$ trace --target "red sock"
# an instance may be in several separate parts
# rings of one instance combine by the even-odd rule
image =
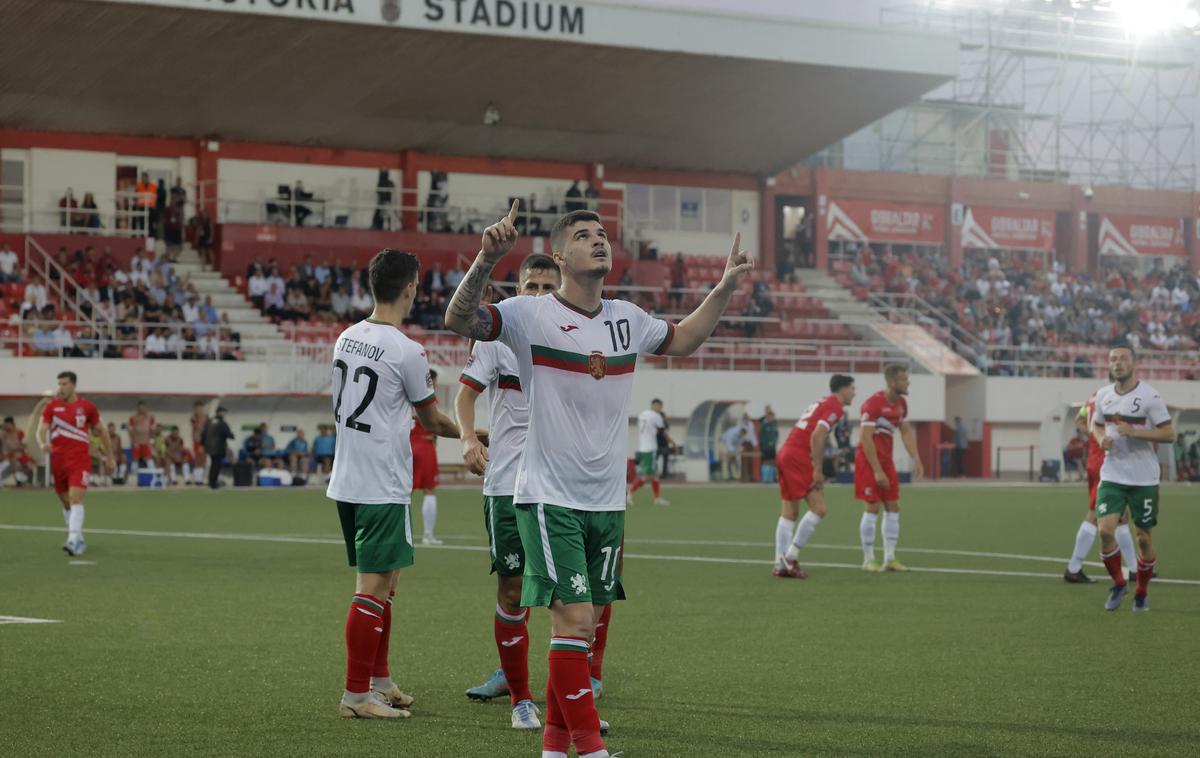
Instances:
[[[644,483],[644,479],[638,477],[633,483],[630,488],[630,492],[636,492]]]
[[[657,479],[651,479],[651,486],[653,495],[656,499],[660,497],[660,481]]]
[[[390,678],[388,659],[389,645],[392,617],[392,609],[395,592],[391,591],[386,602],[383,617],[382,631],[372,670],[371,676],[377,678]]]
[[[1147,594],[1149,584],[1152,578],[1154,568],[1156,561],[1154,560],[1147,562],[1139,558],[1137,562],[1136,587],[1135,594],[1140,596]]]
[[[1113,553],[1106,555],[1101,551],[1101,557],[1107,570],[1112,578],[1116,586],[1122,586],[1126,584],[1126,579],[1123,569],[1122,571],[1121,557],[1119,548],[1114,548]]]
[[[554,636],[551,641],[549,656],[549,678],[553,685],[563,717],[570,732],[572,742],[580,755],[603,750],[604,744],[599,731],[599,717],[594,702],[590,684],[587,656],[588,642],[582,638]]]
[[[523,608],[520,616],[514,616],[505,612],[501,606],[497,605],[494,621],[494,634],[501,667],[507,681],[513,706],[522,700],[533,700],[529,688],[528,653],[529,645],[527,624],[528,610]]]
[[[345,688],[348,692],[364,693],[369,691],[371,675],[383,630],[383,615],[385,611],[385,603],[377,598],[368,594],[360,593],[354,595],[348,612],[345,629],[345,636],[347,651],[347,668]]]
[[[546,717],[543,738],[543,751],[569,753],[571,742],[571,736],[558,701],[557,695],[554,689],[552,680],[548,680],[546,694]]]
[[[590,676],[602,681],[602,668],[613,605],[609,604],[604,609],[597,623],[591,648]]]

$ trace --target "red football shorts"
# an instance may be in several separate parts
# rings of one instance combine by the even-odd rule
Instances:
[[[203,443],[199,442],[194,442],[193,444],[192,453],[195,458],[198,459],[205,457],[206,453]]]
[[[149,444],[140,444],[132,447],[131,456],[133,460],[146,460],[154,458]]]
[[[1087,471],[1087,478],[1089,494],[1089,510],[1095,512],[1097,491],[1100,481],[1100,473],[1099,469],[1089,469]]]
[[[437,488],[439,481],[439,474],[436,453],[433,449],[423,447],[413,448],[413,490],[433,490]]]
[[[855,498],[868,503],[893,502],[899,502],[899,480],[893,462],[884,459],[880,464],[887,476],[889,483],[887,487],[881,490],[869,465],[855,465]]]
[[[70,488],[86,489],[89,485],[91,469],[91,462],[90,457],[71,457],[60,460],[58,456],[51,456],[51,472],[56,493],[65,494]]]
[[[789,501],[797,501],[803,499],[813,488],[813,480],[814,472],[812,459],[805,451],[792,447],[785,446],[778,451],[776,459],[778,480],[782,499]]]

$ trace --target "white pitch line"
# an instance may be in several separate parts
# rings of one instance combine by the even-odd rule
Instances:
[[[62,620],[23,617],[13,616],[6,616],[0,615],[0,625],[9,624],[39,624],[62,623]]]
[[[274,535],[252,534],[102,529],[92,528],[89,533],[119,536],[155,537],[303,544],[344,545],[344,541],[339,539],[311,537],[291,537]],[[706,556],[681,556],[626,553],[625,557],[635,559],[683,562],[743,565],[772,565],[774,561],[758,559],[730,558]],[[924,567],[909,567],[909,571],[915,572],[972,575],[1048,578],[1060,578],[1055,573]],[[61,527],[0,524],[0,529],[19,531],[54,532],[61,531]],[[420,546],[424,549],[486,552],[489,547],[474,545],[443,545],[439,546]],[[805,566],[828,568],[861,569],[858,563],[839,563],[805,562]],[[1185,585],[1200,585],[1200,580],[1160,578],[1154,582]],[[962,551],[943,551],[953,554],[985,556],[989,554]],[[1035,556],[1024,556],[1028,559],[1045,560]]]

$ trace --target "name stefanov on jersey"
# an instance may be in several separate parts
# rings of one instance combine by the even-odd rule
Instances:
[[[374,361],[380,361],[386,350],[372,344],[344,337],[341,337],[336,345],[335,350],[346,354],[362,356]]]

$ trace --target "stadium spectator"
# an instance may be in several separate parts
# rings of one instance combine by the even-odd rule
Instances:
[[[93,193],[87,192],[80,206],[82,212],[78,216],[81,222],[80,226],[90,229],[98,229],[102,227],[102,223],[94,197]]]
[[[297,180],[292,195],[294,206],[293,212],[295,226],[304,226],[307,220],[313,213],[312,209],[307,205],[301,202],[314,200],[314,194],[305,190],[301,180]]]
[[[281,283],[277,282],[272,279],[268,289],[263,298],[262,309],[271,319],[277,321],[281,319],[286,315],[285,288]]]
[[[584,192],[584,196],[586,200],[587,209],[598,213],[600,209],[600,194],[598,189],[593,183],[588,182]]]
[[[132,226],[133,229],[146,229],[146,221],[153,210],[157,201],[157,186],[151,182],[147,173],[143,172],[135,187],[135,205],[138,212],[134,214]]]
[[[6,284],[12,282],[19,282],[21,278],[20,273],[17,268],[18,260],[17,254],[11,248],[7,242],[0,246],[0,284]]]
[[[582,189],[580,187],[578,180],[574,180],[568,189],[565,194],[564,207],[567,213],[578,210],[584,210],[587,206]]]
[[[215,231],[212,219],[207,209],[202,207],[198,209],[196,214],[189,221],[189,236],[201,259],[207,265],[213,265],[214,258]]]
[[[687,268],[682,253],[677,253],[675,258],[670,267],[670,285],[671,291],[669,295],[672,309],[677,309],[681,307],[684,294],[681,290],[686,287],[686,272]]]
[[[148,334],[145,340],[144,349],[144,357],[148,359],[164,359],[174,357],[168,353],[168,348],[165,328],[149,329]]]
[[[297,429],[295,435],[284,450],[288,460],[289,470],[294,476],[301,477],[306,476],[309,468],[309,445],[303,429]]]
[[[68,187],[63,197],[59,199],[58,206],[63,210],[60,214],[60,225],[65,228],[69,228],[74,227],[77,215],[72,210],[78,208],[78,202],[73,193],[73,189]]]
[[[429,270],[425,273],[422,283],[422,291],[426,296],[442,292],[445,286],[440,264],[435,262]]]
[[[312,449],[313,457],[316,463],[320,467],[321,473],[327,477],[330,472],[336,446],[336,439],[333,426],[323,424],[318,426],[318,436],[313,440]]]

